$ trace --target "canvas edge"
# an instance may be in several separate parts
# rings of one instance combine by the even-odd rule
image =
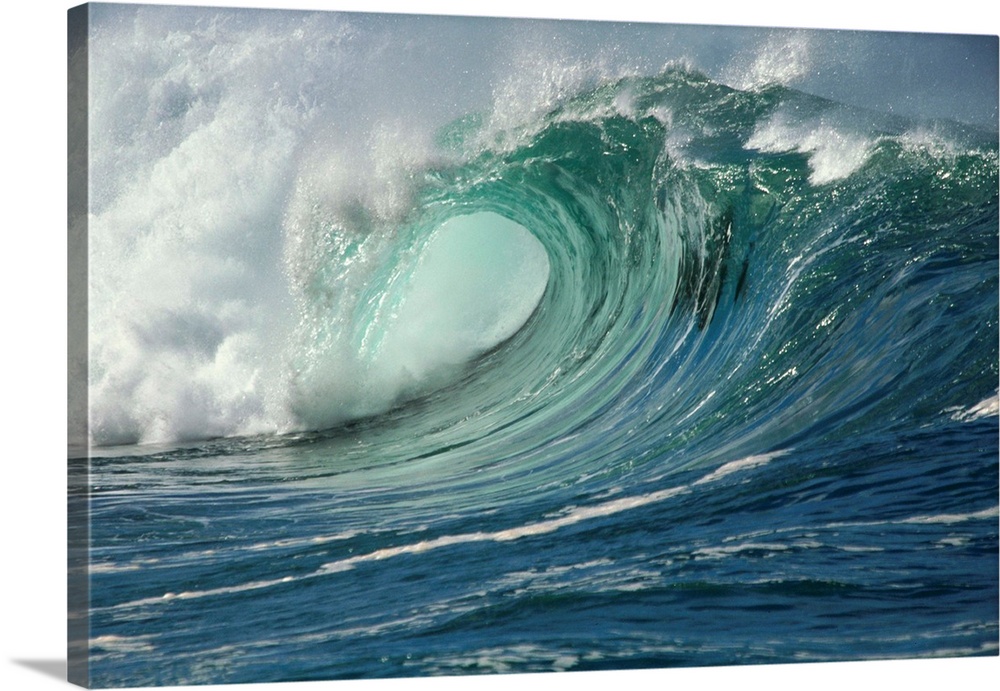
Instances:
[[[89,125],[88,121],[89,79],[88,41],[89,37],[89,6],[85,4],[67,10],[67,326],[68,377],[67,386],[67,681],[85,687],[89,686],[89,668],[90,590],[89,586],[90,504],[88,429],[89,424],[88,367],[88,271]]]

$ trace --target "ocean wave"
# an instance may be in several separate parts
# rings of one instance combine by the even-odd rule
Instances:
[[[126,52],[98,60],[92,244],[91,435],[95,445],[164,442],[329,429],[356,421],[381,419],[413,437],[434,429],[438,448],[499,436],[508,440],[532,425],[531,444],[635,443],[637,459],[717,433],[729,438],[735,458],[748,429],[780,446],[826,421],[858,418],[876,409],[891,419],[912,415],[914,400],[934,396],[960,408],[985,397],[971,372],[976,365],[997,369],[986,350],[965,366],[967,386],[924,392],[956,340],[936,333],[929,347],[922,341],[946,315],[922,292],[948,264],[969,295],[990,288],[996,173],[995,143],[971,127],[926,127],[833,103],[781,85],[801,77],[774,75],[755,62],[741,79],[730,69],[729,86],[677,61],[651,77],[598,60],[582,64],[559,58],[539,62],[545,79],[509,78],[487,95],[483,106],[454,118],[355,116],[368,124],[354,134],[330,93],[359,85],[323,84],[317,75],[363,60],[350,42],[365,25],[357,17],[306,15],[275,31],[237,15],[227,27],[208,21],[160,46],[150,42],[146,61]],[[140,43],[158,31],[157,13],[139,13],[133,22],[100,27]],[[122,150],[113,138],[138,127],[149,134]],[[790,36],[790,49],[808,63],[810,46]],[[975,320],[959,338],[983,342]],[[238,75],[259,69],[272,76],[247,82]],[[274,70],[293,65],[296,79],[284,79]],[[903,365],[911,353],[932,369]],[[977,323],[996,323],[988,305]]]

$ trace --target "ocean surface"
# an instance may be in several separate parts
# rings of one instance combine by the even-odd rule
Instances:
[[[994,87],[992,121],[908,114],[920,85],[896,108],[832,98],[810,75],[872,70],[881,45],[914,37],[786,31],[97,5],[91,8],[89,36],[89,648],[91,684],[107,687],[998,655],[998,148]],[[983,40],[996,79],[996,37]]]

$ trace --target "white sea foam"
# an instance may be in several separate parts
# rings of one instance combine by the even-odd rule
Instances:
[[[787,454],[789,450],[781,450],[770,453],[754,455],[733,462],[727,463],[708,475],[695,482],[696,485],[715,481],[736,472],[764,465],[772,460],[783,456]]]
[[[137,653],[147,653],[153,651],[155,647],[152,642],[154,637],[148,635],[138,636],[129,636],[103,635],[90,639],[90,647],[102,650],[108,653],[122,654]]]
[[[982,510],[964,513],[919,515],[895,520],[836,522],[825,525],[824,529],[833,529],[845,527],[872,526],[881,526],[899,524],[932,525],[930,524],[951,525],[980,520],[995,519],[1000,515],[1000,505]]]
[[[860,168],[868,159],[875,144],[874,140],[823,121],[796,121],[780,112],[756,127],[747,144],[749,148],[772,153],[797,151],[808,155],[811,171],[810,182],[815,185],[821,185],[845,178]]]
[[[994,507],[975,512],[952,514],[940,514],[916,516],[901,520],[902,523],[919,524],[952,524],[997,517],[1000,513],[1000,507]]]
[[[726,557],[731,555],[749,551],[754,552],[765,552],[770,553],[782,551],[789,549],[788,545],[780,543],[760,543],[753,542],[736,545],[728,545],[724,546],[698,549],[691,552],[694,559],[716,559]]]
[[[957,421],[966,422],[973,421],[989,417],[1000,415],[1000,395],[994,393],[994,395],[974,405],[967,409],[952,409],[952,419]]]
[[[572,669],[583,659],[596,659],[591,655],[569,654],[562,650],[549,649],[536,645],[522,644],[512,646],[484,648],[460,654],[440,656],[430,661],[430,669],[433,673],[442,674],[454,673],[458,671],[465,673],[470,669],[493,674],[506,674],[524,669],[524,663],[545,664],[555,671],[566,671]],[[428,664],[426,660],[421,664]]]
[[[322,45],[331,64],[341,59],[336,46],[344,34],[335,22],[305,21],[300,28],[308,40],[281,39],[282,27],[224,31],[223,21],[205,22],[186,31],[169,31],[159,11],[141,9],[119,15],[95,12],[95,33],[91,45],[91,94],[90,337],[91,425],[94,442],[168,441],[279,428],[291,422],[284,407],[281,353],[294,321],[282,268],[281,208],[294,178],[298,145],[315,115],[315,87],[303,79],[289,79],[286,70],[309,71],[319,67],[306,49]]]

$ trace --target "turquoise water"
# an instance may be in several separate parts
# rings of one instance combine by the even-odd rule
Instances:
[[[450,113],[432,128],[369,128],[363,143],[342,144],[342,122],[311,100],[318,67],[302,62],[291,92],[215,82],[183,60],[196,56],[243,66],[244,52],[218,58],[224,29],[299,66],[295,43],[237,16],[169,37],[182,68],[164,69],[143,110],[132,105],[128,79],[96,102],[110,112],[160,120],[156,163],[127,185],[98,141],[92,223],[91,480],[91,676],[97,686],[125,686],[979,655],[997,655],[998,166],[996,129],[887,115],[822,98],[774,81],[736,83],[680,63],[649,71],[572,70],[555,60],[546,94],[499,79],[494,107]],[[293,13],[288,21],[338,56],[353,34]],[[95,31],[146,37],[165,20],[111,14]],[[97,66],[123,60],[144,71],[150,62],[97,51]]]

